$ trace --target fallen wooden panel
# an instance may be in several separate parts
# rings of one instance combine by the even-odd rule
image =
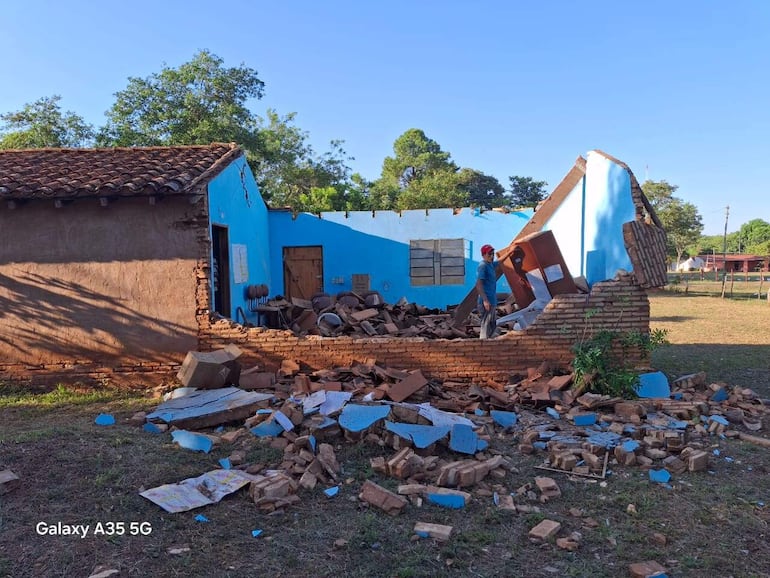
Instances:
[[[232,421],[241,420],[251,416],[265,402],[273,398],[273,394],[251,392],[232,387],[211,390],[197,391],[189,395],[167,401],[158,406],[153,413],[147,415],[147,421],[159,420],[184,429],[192,429],[209,427]]]

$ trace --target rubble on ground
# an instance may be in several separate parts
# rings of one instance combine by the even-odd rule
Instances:
[[[262,321],[267,327],[275,329],[288,329],[301,336],[316,335],[327,337],[348,336],[355,338],[378,337],[422,337],[428,339],[450,339],[478,337],[480,323],[477,315],[472,315],[460,326],[455,326],[452,307],[445,310],[430,308],[410,302],[403,298],[394,304],[386,303],[378,292],[372,292],[362,295],[352,292],[347,292],[335,297],[323,294],[307,300],[294,297],[288,300],[280,296],[267,302],[261,308]],[[497,304],[500,317],[516,311],[512,297]],[[502,334],[507,332],[507,328],[503,325],[497,329]]]
[[[0,470],[0,495],[4,494],[16,489],[20,486],[20,479],[14,472],[9,469]]]
[[[770,428],[770,403],[746,388],[708,382],[704,372],[675,379],[668,397],[625,399],[590,393],[576,394],[571,375],[548,363],[513,377],[508,384],[443,381],[427,378],[421,371],[391,368],[369,359],[348,366],[311,372],[294,360],[286,360],[275,374],[256,368],[237,372],[244,385],[199,390],[186,387],[182,397],[171,395],[152,412],[135,415],[128,423],[167,429],[176,437],[188,430],[205,429],[201,434],[212,447],[226,447],[231,455],[219,461],[224,468],[200,477],[214,480],[230,468],[233,474],[222,487],[207,488],[208,501],[197,496],[165,506],[165,488],[184,489],[190,480],[149,490],[142,494],[163,506],[189,509],[210,503],[246,484],[251,498],[260,513],[279,513],[314,492],[324,491],[328,498],[355,481],[347,477],[337,455],[345,443],[364,443],[381,450],[370,462],[371,470],[394,482],[394,491],[367,479],[357,492],[360,504],[392,515],[428,503],[449,508],[463,508],[472,500],[491,500],[499,509],[515,513],[540,512],[543,504],[561,498],[560,478],[606,480],[623,467],[647,470],[651,481],[667,485],[671,477],[710,469],[715,439],[735,438],[770,446],[769,439],[753,434]],[[495,440],[511,441],[522,455],[541,455],[540,475],[515,489],[506,484],[518,471],[516,454],[496,450]],[[557,547],[573,552],[580,544],[579,532],[559,536],[559,528],[544,521],[529,532],[533,541],[555,540]],[[248,463],[248,449],[262,443],[281,452],[282,458],[274,463]],[[452,528],[426,526],[414,531],[419,535],[448,539]],[[573,508],[586,529],[597,524],[588,515]],[[207,452],[196,444],[186,447]]]

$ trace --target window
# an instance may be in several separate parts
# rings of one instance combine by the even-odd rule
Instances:
[[[436,240],[416,240],[410,241],[410,278],[412,286],[441,285],[462,285],[465,281],[464,239],[438,239]]]

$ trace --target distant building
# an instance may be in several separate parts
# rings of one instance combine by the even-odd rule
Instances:
[[[704,269],[705,265],[705,261],[701,257],[695,256],[687,259],[681,263],[677,267],[677,271],[695,271],[699,270]]]
[[[744,273],[766,271],[770,271],[770,257],[747,254],[709,254],[697,256],[704,261],[703,270],[710,271],[742,272]]]

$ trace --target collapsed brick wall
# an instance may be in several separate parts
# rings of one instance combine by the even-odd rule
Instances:
[[[581,339],[589,339],[600,331],[649,333],[650,311],[648,296],[632,275],[624,275],[615,280],[596,283],[590,294],[559,295],[552,300],[533,325],[521,332],[512,332],[493,340],[466,339],[382,338],[355,339],[350,337],[329,338],[314,336],[298,336],[289,331],[245,327],[227,320],[211,321],[208,308],[209,256],[202,252],[198,266],[197,316],[200,324],[198,349],[202,351],[217,349],[234,342],[243,352],[242,365],[258,364],[269,370],[278,370],[283,359],[296,360],[313,369],[344,367],[355,361],[374,359],[383,364],[404,369],[420,369],[428,376],[440,379],[506,382],[510,375],[549,360],[566,367],[573,359],[572,346]],[[0,364],[0,376],[7,381],[21,381],[31,384],[49,384],[61,381],[91,383],[108,381],[119,385],[149,386],[172,381],[180,364],[146,362],[107,366],[82,360],[48,366],[13,367]],[[642,350],[628,350],[625,356],[630,363],[642,362]],[[180,352],[179,363],[186,352]]]
[[[626,274],[616,280],[597,283],[590,294],[559,295],[552,300],[534,324],[523,331],[510,333],[493,340],[466,339],[378,338],[355,339],[347,336],[333,338],[314,336],[298,336],[289,331],[249,328],[224,320],[214,321],[200,335],[200,350],[217,349],[234,342],[244,352],[241,360],[245,366],[257,364],[268,370],[278,370],[283,359],[295,360],[314,370],[347,366],[354,362],[372,359],[389,366],[407,369],[419,368],[431,378],[505,382],[511,374],[542,363],[545,359],[566,366],[573,358],[572,346],[581,339],[589,339],[599,331],[606,330],[622,333],[635,332],[649,333],[650,306],[647,295],[632,275]],[[626,352],[629,363],[640,363],[643,353],[638,349]]]

